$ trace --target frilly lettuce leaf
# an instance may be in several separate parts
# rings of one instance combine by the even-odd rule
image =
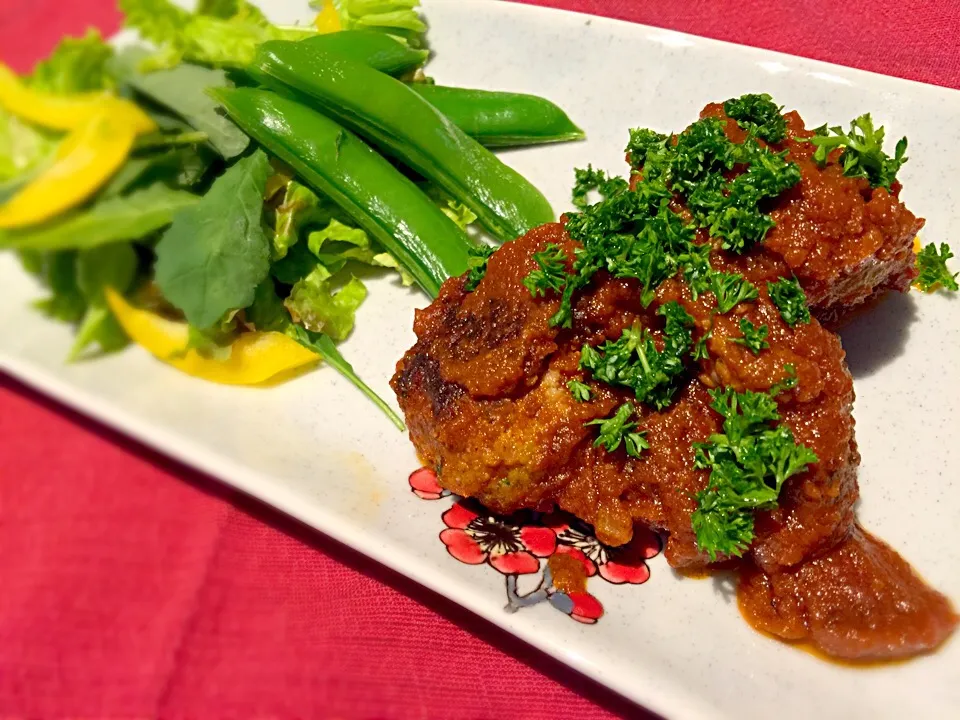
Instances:
[[[81,38],[64,38],[46,60],[37,64],[32,73],[26,80],[32,88],[46,92],[62,94],[99,90],[110,87],[112,83],[107,65],[114,52],[112,47],[104,42],[98,31],[91,29]]]
[[[312,222],[321,222],[325,214],[322,209],[320,198],[309,188],[297,182],[288,179],[281,202],[276,209],[272,247],[272,255],[274,260],[285,258],[290,248],[299,241],[301,229]]]
[[[377,30],[390,34],[418,48],[424,46],[427,26],[416,11],[420,4],[420,0],[315,0],[310,6],[320,11],[326,3],[332,3],[337,11],[343,30],[361,29]]]
[[[224,0],[213,0],[201,4],[200,12],[190,13],[178,7],[168,0],[119,0],[120,9],[125,15],[125,26],[135,29],[145,38],[158,46],[158,53],[146,59],[140,67],[144,71],[170,68],[183,61],[222,67],[243,67],[252,61],[256,47],[263,42],[274,39],[300,39],[315,32],[309,29],[280,27],[270,24],[260,10],[246,2],[228,2]]]
[[[376,250],[369,236],[364,230],[349,226],[334,218],[324,228],[310,233],[307,242],[309,250],[330,272],[339,272],[350,260],[377,267],[393,268],[399,271],[404,285],[412,285],[412,278],[400,267],[398,262],[388,253]]]
[[[333,275],[341,271],[349,260],[376,267],[391,268],[397,270],[404,285],[412,285],[413,279],[392,256],[381,250],[364,230],[353,226],[352,221],[329,199],[317,196],[311,189],[294,180],[287,180],[282,202],[276,207],[273,243],[273,259],[280,262],[274,266],[274,276],[289,285],[311,271],[316,260]],[[301,249],[288,259],[289,250],[305,237],[310,256]]]
[[[367,290],[360,280],[352,276],[339,288],[338,282],[323,265],[318,264],[311,273],[294,284],[284,304],[294,322],[313,332],[324,333],[337,342],[344,340],[354,327],[356,310],[366,298]]]
[[[434,183],[425,182],[419,184],[420,189],[438,205],[442,211],[462,229],[476,221],[477,217],[469,208],[455,199]]]

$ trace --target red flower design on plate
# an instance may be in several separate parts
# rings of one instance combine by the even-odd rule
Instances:
[[[614,584],[642,584],[650,578],[650,572],[645,560],[653,558],[661,552],[662,544],[659,536],[650,529],[636,527],[632,541],[625,546],[613,548],[602,544],[593,534],[592,530],[578,522],[571,523],[561,519],[554,519],[548,522],[557,534],[557,553],[564,553],[575,557],[583,563],[587,576],[592,577],[598,573],[605,580]]]
[[[448,529],[441,532],[440,538],[449,553],[458,560],[467,564],[476,565],[487,563],[505,575],[531,574],[539,571],[541,558],[550,556],[557,548],[557,538],[552,528],[519,523],[515,520],[502,518],[489,514],[481,507],[469,501],[460,500],[444,513],[442,518]]]
[[[436,472],[433,470],[425,467],[412,472],[408,479],[412,492],[422,499],[429,500],[436,500],[451,495],[450,491],[445,489],[440,486]]]
[[[573,619],[584,624],[595,624],[604,612],[602,605],[594,596],[587,592],[573,592],[567,593],[558,591],[549,595],[549,601],[552,606],[566,613]]]

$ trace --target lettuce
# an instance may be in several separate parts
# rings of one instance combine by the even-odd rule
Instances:
[[[158,53],[144,60],[141,66],[143,71],[171,68],[184,61],[221,67],[243,67],[251,62],[257,46],[263,42],[274,39],[299,39],[314,34],[313,30],[279,27],[271,24],[257,8],[245,2],[229,2],[225,0],[214,0],[202,3],[198,13],[190,13],[178,7],[168,0],[119,0],[120,10],[125,13],[125,26],[135,29],[145,38],[158,46]]]
[[[313,332],[324,333],[337,342],[344,340],[354,328],[356,310],[366,298],[367,291],[363,283],[352,275],[347,282],[338,288],[338,282],[323,265],[317,264],[312,272],[294,284],[284,304],[294,322]]]
[[[339,16],[341,27],[346,30],[359,29],[376,30],[384,32],[405,41],[412,47],[420,48],[425,46],[425,34],[428,28],[416,11],[420,4],[420,0],[316,0],[310,4],[315,9],[321,9],[325,3],[332,2]]]
[[[38,63],[31,75],[25,79],[33,89],[56,94],[65,94],[100,90],[111,87],[112,83],[108,67],[108,63],[114,52],[112,47],[104,42],[98,31],[90,29],[83,38],[64,38],[47,59]]]

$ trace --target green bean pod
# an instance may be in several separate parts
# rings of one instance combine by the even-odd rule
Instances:
[[[534,186],[467,135],[419,95],[401,82],[360,63],[298,43],[283,41],[270,41],[259,46],[254,64],[260,75],[279,88],[286,86],[312,98],[317,107],[414,169],[472,210],[486,229],[500,240],[511,240],[540,225],[553,221],[555,216],[547,200]]]
[[[432,85],[423,83],[410,83],[410,87],[470,136],[486,147],[509,147],[578,140],[585,138],[584,131],[574,124],[562,109],[547,99],[534,95]]]
[[[295,101],[268,91],[250,88],[213,90],[213,95],[221,102],[231,119],[268,151],[289,165],[307,185],[328,196],[389,251],[431,297],[435,297],[443,280],[466,271],[470,242],[463,231],[452,221],[411,181],[357,137],[330,119]]]
[[[340,32],[320,34],[298,41],[312,51],[327,51],[364,64],[389,75],[398,76],[424,65],[429,56],[429,51],[413,48],[384,33],[370,30],[346,30]]]

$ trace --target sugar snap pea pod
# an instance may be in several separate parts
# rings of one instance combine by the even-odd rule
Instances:
[[[315,50],[332,52],[355,61],[361,62],[389,75],[397,76],[423,65],[429,56],[429,51],[413,48],[384,33],[370,30],[349,30],[332,33],[315,35],[300,41],[305,47]]]
[[[268,151],[289,165],[306,184],[331,198],[393,255],[431,297],[435,297],[443,280],[466,271],[470,242],[464,233],[411,181],[357,137],[330,119],[295,101],[265,90],[249,88],[216,89],[212,94],[222,103],[231,119]]]
[[[555,220],[553,212],[545,197],[524,178],[467,135],[419,95],[401,82],[367,66],[326,51],[318,51],[296,42],[271,41],[259,46],[254,64],[260,75],[279,88],[285,85],[313,99],[316,107],[376,144],[379,148],[401,160],[472,210],[484,227],[501,240],[514,239],[532,228]]]
[[[577,140],[585,138],[583,130],[573,123],[562,109],[547,99],[534,95],[411,83],[410,87],[446,116],[467,134],[487,147],[508,147]]]

